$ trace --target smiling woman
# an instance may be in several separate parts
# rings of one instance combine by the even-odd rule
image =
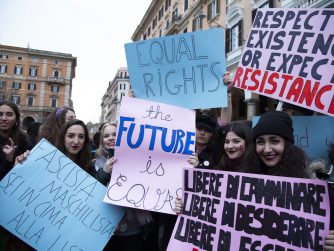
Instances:
[[[23,132],[20,127],[20,114],[18,108],[15,104],[10,101],[2,101],[0,104],[0,168],[0,180],[11,170],[14,164],[15,157],[30,149],[31,146],[27,137]]]
[[[86,171],[91,173],[91,157],[89,145],[89,137],[88,130],[85,124],[80,120],[75,119],[68,121],[63,125],[57,138],[55,146],[74,162]]]

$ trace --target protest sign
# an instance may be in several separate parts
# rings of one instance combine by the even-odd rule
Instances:
[[[292,178],[217,171],[209,170],[184,168],[184,199],[183,213],[179,215],[167,250],[188,250],[192,251],[205,250],[233,251],[238,250],[244,251],[249,250],[279,250],[283,251],[312,250],[323,250],[325,237],[329,232],[329,209],[328,188],[326,182],[319,180]]]
[[[219,28],[214,29],[204,30],[194,32],[168,36],[131,43],[125,44],[127,63],[132,86],[136,97],[144,99],[166,103],[192,109],[201,108],[227,107],[227,89],[223,82],[223,74],[226,68],[224,42],[224,30]]]
[[[328,151],[331,143],[334,143],[334,118],[327,116],[291,116],[293,123],[295,145],[296,145],[303,149],[307,155],[309,159],[323,159],[327,161],[329,166]],[[254,116],[252,121],[253,123],[253,127],[256,125],[259,119],[259,116]]]
[[[280,8],[276,9],[261,9],[258,10],[254,21],[234,78],[234,86],[289,103],[303,107],[332,116],[334,116],[334,36],[332,31],[334,24],[334,9],[316,9],[312,8],[306,9],[284,9]]]
[[[194,152],[195,138],[195,111],[164,104],[133,98],[123,97],[121,106],[115,152],[116,161],[113,167],[112,176],[104,201],[113,204],[147,210],[174,214],[175,197],[182,196],[182,167],[189,167],[190,165],[187,161],[188,157]]]
[[[106,188],[43,138],[34,148],[25,162],[17,165],[0,181],[0,221],[1,225],[22,240],[38,250],[102,250],[108,241],[124,213],[124,209],[102,202]]]

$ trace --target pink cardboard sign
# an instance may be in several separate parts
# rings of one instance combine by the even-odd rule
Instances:
[[[316,9],[312,8],[306,9],[293,9],[271,8],[269,9],[258,9],[247,41],[235,75],[234,86],[243,89],[306,108],[332,116],[334,116],[334,37],[333,33],[334,21],[334,9]]]
[[[329,220],[330,214],[329,207],[328,188],[325,181],[310,179],[305,179],[237,173],[198,169],[184,168],[184,182],[183,213],[179,215],[167,251],[180,250],[186,251],[203,250],[222,250],[226,251],[243,250],[280,250],[284,251],[311,250],[323,250],[325,236],[329,234]]]
[[[133,98],[123,97],[120,112],[115,152],[116,161],[113,167],[112,176],[104,201],[113,204],[140,209],[160,212],[174,214],[175,198],[182,196],[182,167],[191,167],[187,160],[194,151],[195,145],[195,111],[170,105]]]

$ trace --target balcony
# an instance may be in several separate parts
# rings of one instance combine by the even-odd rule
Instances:
[[[45,106],[36,106],[24,105],[20,105],[18,106],[21,111],[22,108],[22,111],[39,112],[45,112],[49,113],[55,110],[56,109],[55,107]]]
[[[53,76],[49,76],[48,78],[48,82],[52,83],[63,84],[65,83],[65,79],[63,78],[57,78]]]

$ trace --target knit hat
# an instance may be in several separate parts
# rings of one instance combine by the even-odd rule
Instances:
[[[256,140],[256,138],[262,135],[269,134],[277,135],[282,137],[292,143],[294,143],[294,137],[293,133],[292,120],[290,116],[286,113],[281,111],[273,111],[262,114],[256,126],[253,129],[253,139]]]
[[[216,122],[213,118],[208,115],[202,114],[204,115],[201,115],[197,116],[196,121],[196,128],[204,128],[208,130],[208,131],[213,133],[216,127]]]

